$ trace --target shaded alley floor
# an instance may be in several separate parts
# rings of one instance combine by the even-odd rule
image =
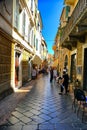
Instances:
[[[81,117],[77,118],[77,116],[72,109],[72,102],[73,98],[72,93],[71,93],[67,95],[59,95],[60,89],[57,84],[58,83],[53,82],[51,85],[49,78],[49,75],[44,75],[46,76],[41,76],[37,79],[32,81],[30,85],[30,91],[25,95],[23,96],[25,97],[20,100],[22,101],[17,102],[17,105],[15,105],[15,108],[11,113],[5,124],[4,124],[0,126],[0,130],[87,130],[87,124],[81,122]],[[26,89],[26,86],[25,87]]]

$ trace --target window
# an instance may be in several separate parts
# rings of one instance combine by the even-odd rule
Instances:
[[[23,12],[23,26],[22,29],[23,27],[22,33],[23,31],[23,35],[25,35],[25,30],[26,18],[25,12]]]
[[[16,11],[15,14],[15,19],[14,23],[16,28],[18,28],[18,15]]]
[[[66,6],[66,18],[67,18],[70,11],[70,6]]]
[[[16,0],[16,6],[14,14],[15,16],[14,24],[17,29],[18,29],[19,21],[19,2],[20,1]]]
[[[38,39],[36,39],[36,50],[38,50]]]
[[[31,0],[31,11],[33,15],[33,0]]]
[[[36,39],[34,34],[34,48],[35,46],[35,41]]]
[[[29,23],[28,30],[28,42],[30,42],[31,30],[31,25]]]
[[[34,46],[34,42],[33,35],[33,31],[32,29],[31,36],[31,45]]]

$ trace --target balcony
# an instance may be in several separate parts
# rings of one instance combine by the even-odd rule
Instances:
[[[87,0],[79,0],[79,1],[76,6],[73,12],[66,25],[62,31],[61,37],[60,40],[61,45],[63,45],[67,43],[69,43],[69,44],[77,41],[77,39],[81,40],[82,43],[84,41],[84,37],[83,37],[84,35],[87,31]]]
[[[65,0],[65,3],[68,4],[74,4],[75,2],[75,0]]]

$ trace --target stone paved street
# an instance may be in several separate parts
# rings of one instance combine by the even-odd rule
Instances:
[[[87,124],[81,122],[81,117],[80,115],[78,119],[77,116],[72,109],[72,97],[73,99],[72,93],[71,93],[67,95],[59,95],[60,89],[57,84],[53,82],[54,83],[50,84],[49,79],[49,75],[45,75],[47,76],[42,76],[39,78],[33,81],[32,81],[31,85],[32,85],[31,91],[29,91],[25,97],[18,103],[15,109],[11,114],[11,115],[5,124],[0,126],[0,130],[87,130]]]

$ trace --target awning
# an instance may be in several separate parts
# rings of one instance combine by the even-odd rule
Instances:
[[[42,62],[41,58],[37,55],[35,55],[32,60],[33,64],[35,64],[40,65]]]
[[[58,59],[54,60],[56,61],[53,61],[52,65],[53,67],[57,67],[58,65]]]

